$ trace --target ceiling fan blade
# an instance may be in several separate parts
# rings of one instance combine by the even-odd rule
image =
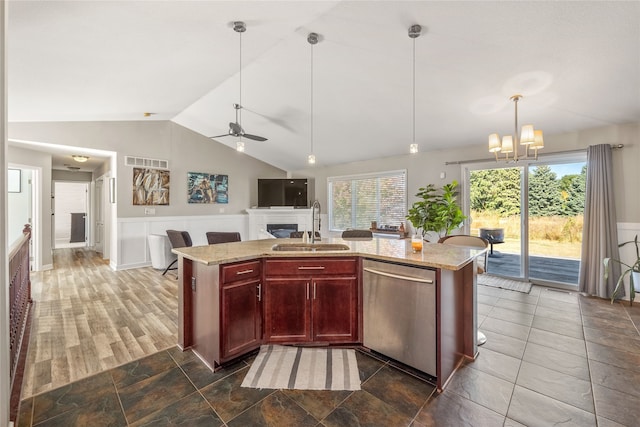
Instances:
[[[222,134],[224,135],[211,136],[208,138],[215,139],[213,138],[218,138],[222,137],[231,136],[230,134]]]
[[[243,135],[242,133],[242,137],[253,140],[258,141],[267,141],[267,138],[255,135],[248,134],[244,133]]]

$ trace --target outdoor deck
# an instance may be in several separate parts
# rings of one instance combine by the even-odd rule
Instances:
[[[530,279],[537,279],[554,282],[558,282],[577,285],[578,281],[580,262],[579,260],[537,256],[530,256],[529,275]],[[520,277],[520,255],[501,252],[494,250],[494,256],[487,257],[487,272],[502,276]]]

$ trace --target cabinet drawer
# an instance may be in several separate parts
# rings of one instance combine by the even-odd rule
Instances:
[[[265,272],[267,276],[288,276],[311,275],[315,276],[320,275],[355,275],[357,272],[357,263],[355,258],[309,258],[297,259],[271,259],[265,261]]]
[[[243,262],[239,263],[222,265],[221,270],[222,283],[224,284],[240,280],[245,280],[253,278],[259,278],[261,274],[261,261],[251,261],[249,262]]]

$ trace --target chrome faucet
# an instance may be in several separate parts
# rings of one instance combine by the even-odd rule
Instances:
[[[315,229],[315,219],[316,209],[317,207],[318,215],[318,232],[320,229],[320,216],[321,208],[319,203],[317,199],[313,202],[312,209],[312,222],[311,239],[311,243],[315,243],[316,238]]]

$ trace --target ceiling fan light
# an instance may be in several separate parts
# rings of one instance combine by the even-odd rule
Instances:
[[[72,158],[77,162],[83,163],[89,160],[89,157],[84,155],[72,155]]]
[[[316,163],[316,158],[314,154],[309,154],[308,157],[308,164],[312,165]]]
[[[529,145],[534,143],[534,130],[533,125],[526,125],[522,127],[520,140],[520,144],[523,145]]]
[[[411,154],[415,154],[418,153],[418,144],[414,143],[411,143],[409,149],[410,147],[410,152]]]
[[[245,145],[243,141],[237,141],[236,144],[236,151],[241,152],[245,152]]]

